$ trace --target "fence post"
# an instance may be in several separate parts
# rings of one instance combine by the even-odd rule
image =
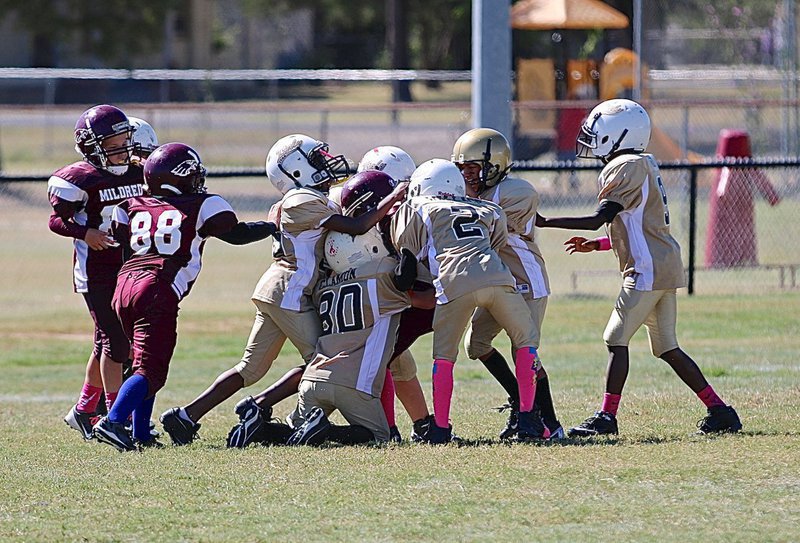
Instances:
[[[696,232],[697,228],[696,221],[697,199],[697,167],[690,167],[690,191],[689,214],[689,258],[688,281],[688,295],[694,295],[694,289],[695,265],[696,243]]]

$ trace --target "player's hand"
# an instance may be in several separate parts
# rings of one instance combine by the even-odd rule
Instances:
[[[393,203],[394,202],[399,202],[405,199],[408,190],[409,182],[405,181],[397,184],[397,185],[392,192],[387,198],[391,199]]]
[[[106,232],[98,229],[90,228],[86,234],[84,240],[91,249],[97,251],[104,250],[111,247],[117,247],[120,245]]]
[[[280,200],[273,205],[268,212],[267,221],[272,223],[276,225],[276,226],[280,224],[281,210],[281,202]]]
[[[312,362],[312,366],[313,365],[320,369],[323,369],[340,360],[347,358],[350,354],[346,351],[342,351],[332,357],[327,358],[322,355],[318,355],[318,359]]]
[[[599,250],[599,242],[595,240],[589,240],[586,238],[577,236],[571,238],[564,243],[566,250],[569,254],[573,254],[577,252],[582,253],[586,253]]]

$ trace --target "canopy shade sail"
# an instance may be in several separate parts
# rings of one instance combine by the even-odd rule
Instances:
[[[619,11],[599,0],[523,0],[513,5],[511,11],[511,26],[515,29],[540,30],[553,30],[557,29],[576,30],[603,28],[620,29],[628,27],[630,23],[628,17]]]

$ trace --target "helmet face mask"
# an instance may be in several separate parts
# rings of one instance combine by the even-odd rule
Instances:
[[[110,105],[99,105],[86,110],[79,118],[74,129],[75,149],[80,154],[90,163],[115,175],[123,175],[131,163],[132,153],[134,146],[132,142],[133,128],[127,116],[119,109]]]
[[[441,198],[460,198],[466,196],[465,182],[460,170],[456,165],[449,161],[441,159],[432,159],[422,164],[417,168],[412,176],[408,191],[409,198],[421,196],[427,196]]]
[[[168,143],[157,148],[148,158],[144,165],[144,179],[147,192],[153,196],[164,196],[188,194],[202,194],[206,192],[205,181],[207,170],[203,165],[198,154],[190,147],[182,143]]]
[[[346,178],[349,174],[349,168],[346,158],[342,155],[333,155],[328,152],[328,144],[301,134],[293,134],[280,139],[273,145],[268,154],[266,162],[266,173],[271,183],[283,194],[294,188],[310,187],[325,193],[333,182]]]
[[[480,171],[477,178],[471,178],[466,182],[476,186],[477,192],[481,192],[487,188],[495,185],[506,177],[512,166],[511,151],[507,139],[498,131],[487,128],[477,128],[468,131],[461,135],[454,145],[451,161],[460,166],[472,163],[480,165]]]
[[[649,143],[651,128],[649,116],[642,106],[632,100],[622,99],[614,99],[603,102],[595,107],[581,126],[581,130],[576,140],[576,156],[580,158],[594,158],[607,162],[616,155],[622,152],[644,152]]]

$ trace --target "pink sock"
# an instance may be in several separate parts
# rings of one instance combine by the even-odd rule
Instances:
[[[619,406],[621,399],[621,394],[617,394],[605,393],[604,396],[601,408],[601,411],[606,412],[612,414],[616,416]]]
[[[454,366],[454,362],[442,359],[435,359],[433,366],[432,380],[433,388],[433,395],[434,417],[436,425],[443,428],[449,428],[449,416],[454,383],[453,376]]]
[[[119,392],[106,392],[105,397],[106,404],[108,411],[110,411],[117,397],[118,393]]]
[[[536,349],[532,347],[525,347],[518,349],[515,353],[515,371],[517,380],[520,399],[520,412],[528,412],[533,409],[536,387],[536,379],[539,363]]]
[[[77,411],[83,413],[95,413],[103,389],[84,382],[77,405]]]
[[[710,385],[704,388],[704,389],[697,393],[698,398],[704,403],[707,408],[719,406],[724,406],[725,404]]]
[[[387,367],[385,380],[380,399],[389,427],[396,426],[395,407],[395,388],[393,378],[391,373]]]

